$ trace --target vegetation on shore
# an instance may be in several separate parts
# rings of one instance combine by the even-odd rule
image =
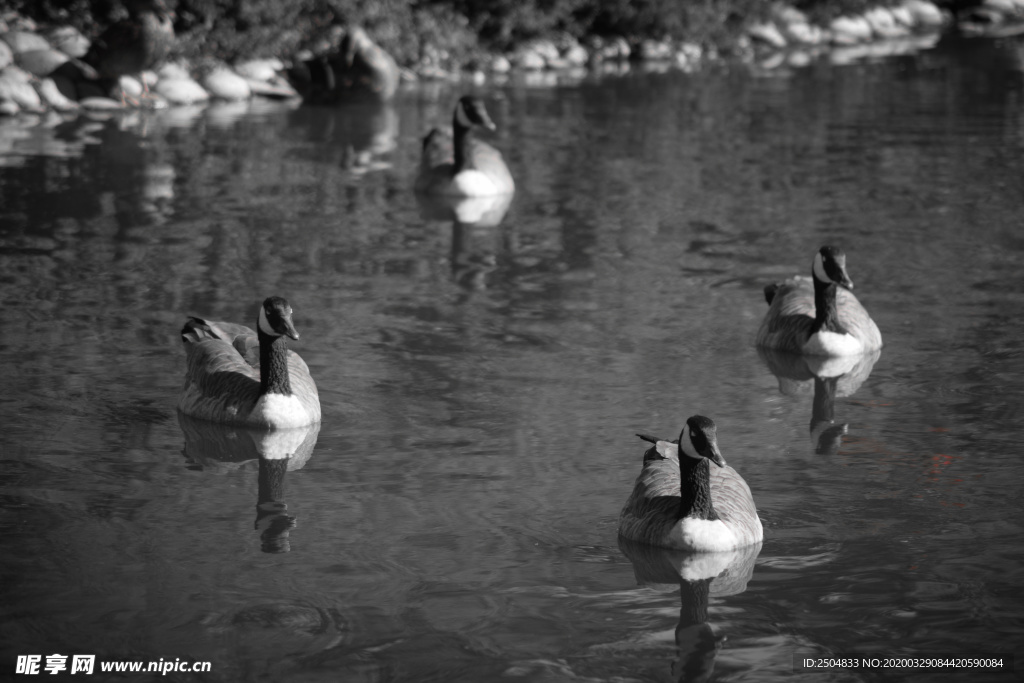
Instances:
[[[771,11],[771,3],[760,0],[412,0],[288,0],[168,0],[175,12],[176,56],[188,58],[211,57],[230,62],[250,57],[290,57],[300,50],[319,52],[335,46],[345,24],[360,24],[402,65],[410,67],[427,63],[446,68],[470,64],[492,53],[509,51],[532,39],[567,37],[584,42],[603,37],[622,37],[634,43],[644,39],[686,41],[718,51],[728,51],[747,26],[764,18]],[[125,13],[118,0],[0,0],[0,6],[43,24],[70,24],[90,36]],[[885,4],[885,0],[797,0],[791,4],[821,22],[843,14],[861,12],[871,5]]]

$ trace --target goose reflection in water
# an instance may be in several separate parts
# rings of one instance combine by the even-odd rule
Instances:
[[[752,576],[756,560],[762,546],[758,543],[727,552],[695,553],[665,549],[630,541],[619,537],[619,548],[632,564],[637,583],[643,586],[676,585],[680,587],[680,616],[675,631],[677,658],[672,665],[672,678],[681,682],[696,683],[710,680],[718,653],[725,637],[716,635],[709,621],[709,603],[711,597],[718,598],[740,594],[745,591]]]
[[[869,376],[881,354],[881,349],[864,354],[841,357],[811,357],[767,349],[759,348],[758,353],[768,368],[778,379],[780,392],[788,397],[805,393],[809,387],[813,387],[813,400],[810,424],[810,437],[816,453],[822,455],[836,454],[842,445],[842,437],[848,432],[848,425],[844,423],[836,424],[834,414],[835,398],[849,396],[856,392]]]
[[[498,229],[510,207],[514,194],[508,194],[480,197],[454,197],[416,193],[421,215],[427,221],[452,221],[450,264],[453,282],[467,290],[482,290],[487,288],[487,275],[498,267],[496,254],[502,234]]]
[[[265,431],[220,425],[186,416],[178,412],[178,420],[185,437],[184,455],[192,466],[207,471],[223,471],[241,468],[254,460],[258,461],[258,485],[255,528],[259,532],[262,551],[268,553],[290,552],[290,532],[297,524],[294,516],[288,513],[288,506],[284,499],[286,472],[303,468],[311,456],[316,444],[320,428],[320,422],[302,428]]]

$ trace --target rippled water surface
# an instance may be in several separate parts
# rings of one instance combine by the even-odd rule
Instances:
[[[0,120],[0,362],[4,375],[0,412],[0,648],[7,677],[18,654],[96,654],[99,661],[210,661],[211,672],[163,677],[182,681],[627,681],[788,679],[798,653],[1013,654],[1024,649],[1024,532],[1021,424],[1024,417],[1024,82],[1018,42],[943,45],[915,56],[760,73],[725,69],[698,74],[636,74],[541,88],[520,84],[482,91],[519,188],[510,206],[463,206],[459,218],[417,202],[411,191],[422,133],[447,117],[458,91],[408,93],[383,110],[292,108],[271,103],[137,114],[108,121],[25,119]],[[319,384],[324,417],[289,463],[259,457],[280,446],[271,438],[180,419],[174,410],[185,367],[178,331],[187,314],[254,324],[258,302],[272,293],[289,297],[302,340],[295,343]],[[673,437],[694,412],[715,418],[724,455],[750,484],[767,532],[762,547],[711,561],[618,545],[616,519],[642,463],[637,430]],[[805,366],[757,353],[752,341],[765,307],[762,285],[809,269],[813,252],[826,242],[844,245],[856,291],[883,331],[886,347],[830,388]],[[1014,680],[1015,673],[844,672],[802,675],[808,680]]]

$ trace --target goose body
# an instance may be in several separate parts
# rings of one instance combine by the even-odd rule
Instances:
[[[392,56],[373,41],[361,26],[353,26],[348,29],[337,50],[330,54],[314,57],[299,63],[289,71],[290,79],[295,87],[301,91],[306,101],[321,103],[386,102],[394,97],[400,82],[400,69]]]
[[[882,345],[882,339],[877,326],[852,292],[853,284],[846,272],[844,252],[837,248],[824,246],[815,254],[811,277],[799,276],[765,287],[765,296],[770,307],[757,334],[756,344],[760,347],[812,356],[847,356],[878,350]]]
[[[474,97],[466,96],[459,100],[454,110],[452,133],[439,129],[434,129],[424,138],[420,170],[414,189],[420,193],[457,197],[484,197],[514,193],[515,184],[500,152],[490,145],[477,138],[475,131],[481,127],[494,130],[495,126],[481,101]]]
[[[193,317],[186,322],[181,334],[186,347],[187,361],[185,385],[177,407],[181,412],[192,417],[227,424],[265,429],[283,429],[303,427],[320,421],[321,411],[316,386],[304,361],[294,352],[287,349],[286,338],[299,339],[291,319],[292,310],[285,299],[271,296],[264,302],[260,312],[256,332],[247,327],[231,323],[209,321]]]
[[[661,547],[700,552],[722,552],[758,543],[763,539],[763,529],[748,485],[734,469],[726,465],[718,449],[715,425],[708,417],[694,416],[688,420],[677,443],[641,435],[643,439],[654,444],[645,454],[643,468],[620,515],[619,535],[629,540]]]
[[[175,36],[170,12],[162,0],[128,0],[125,4],[129,12],[129,17],[110,26],[93,42],[83,60],[95,68],[100,78],[115,79],[123,75],[138,76],[142,71],[155,67],[166,58],[174,42]]]

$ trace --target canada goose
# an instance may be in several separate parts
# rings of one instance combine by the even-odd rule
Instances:
[[[93,42],[83,59],[88,64],[95,68],[100,78],[115,79],[123,75],[138,76],[141,72],[154,67],[166,58],[174,42],[175,37],[171,15],[163,0],[126,0],[125,4],[130,16],[110,26]]]
[[[718,448],[715,423],[711,419],[698,415],[688,419],[677,443],[643,435],[637,435],[655,445],[645,451],[643,468],[620,515],[619,534],[627,539],[661,547],[704,552],[726,551],[756,543],[763,539],[763,530],[748,485],[733,468],[727,466]],[[709,462],[713,462],[718,466],[712,473]]]
[[[500,152],[489,144],[477,139],[475,129],[482,127],[492,130],[496,128],[481,100],[471,96],[464,96],[457,102],[453,116],[453,135],[441,129],[434,129],[424,138],[420,171],[415,184],[415,190],[421,193],[462,197],[480,197],[514,193],[514,182]]]
[[[181,333],[187,352],[187,366],[185,384],[178,406],[181,412],[194,417],[227,424],[265,429],[279,429],[303,427],[321,421],[321,411],[316,386],[304,361],[286,347],[286,336],[296,340],[300,337],[292,322],[292,309],[284,298],[273,296],[264,301],[259,313],[256,333],[242,325],[189,318]]]
[[[309,59],[299,63],[289,70],[288,74],[293,85],[300,90],[307,101],[322,103],[385,102],[392,99],[400,83],[400,69],[392,56],[373,41],[361,26],[352,26],[346,32],[336,51]]]
[[[857,354],[881,348],[882,340],[877,326],[852,292],[853,284],[845,269],[846,254],[839,248],[824,246],[815,254],[811,278],[797,276],[783,282],[765,286],[764,294],[770,308],[757,334],[756,344],[761,347],[815,356],[843,356]]]

